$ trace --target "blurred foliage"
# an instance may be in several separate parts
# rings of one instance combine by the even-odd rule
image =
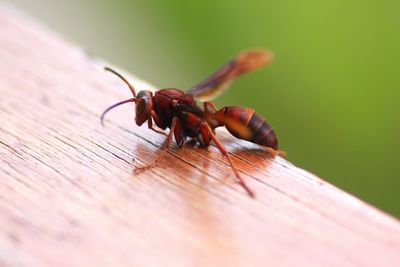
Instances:
[[[319,1],[315,0],[297,1],[213,1],[209,0],[197,1],[88,1],[14,0],[10,1],[41,20],[77,43],[85,45],[89,51],[161,87],[187,88],[201,80],[239,51],[254,47],[265,47],[275,52],[276,60],[271,66],[239,78],[230,90],[216,101],[217,105],[240,105],[253,107],[273,124],[279,137],[281,149],[287,151],[289,160],[365,200],[395,215],[400,217],[400,181],[398,165],[400,146],[399,136],[400,130],[400,77],[399,73],[400,51],[400,0],[366,1],[357,0]]]

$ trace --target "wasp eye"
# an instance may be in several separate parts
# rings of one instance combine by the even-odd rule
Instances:
[[[147,103],[145,99],[141,99],[137,102],[136,107],[136,114],[137,116],[143,114],[145,112],[146,106]]]
[[[149,117],[151,111],[153,107],[152,97],[151,92],[145,91],[140,91],[137,96],[136,99],[138,100],[136,104],[136,122],[139,126],[145,122]]]

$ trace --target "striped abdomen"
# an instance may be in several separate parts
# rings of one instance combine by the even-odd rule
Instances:
[[[276,136],[274,131],[271,125],[261,116],[256,113],[253,109],[234,106],[229,106],[221,109],[215,113],[215,117],[221,124],[225,126],[230,133],[237,138],[245,140],[261,145],[270,147],[276,150],[278,149],[278,144]]]

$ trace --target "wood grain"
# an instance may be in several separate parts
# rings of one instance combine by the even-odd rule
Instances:
[[[80,49],[62,39],[38,23],[15,11],[2,7],[0,14],[0,266],[400,266],[400,222],[281,158],[272,158],[254,145],[235,139],[222,130],[217,132],[228,149],[245,180],[257,195],[256,199],[249,198],[237,184],[233,183],[231,170],[215,148],[201,149],[188,146],[182,149],[174,148],[157,167],[138,176],[132,174],[133,166],[151,162],[165,137],[134,125],[133,106],[122,107],[109,114],[104,129],[99,122],[99,115],[108,105],[131,96],[128,89],[118,79],[102,70],[105,63],[91,58]],[[143,89],[153,87],[128,74],[131,82],[138,88]]]

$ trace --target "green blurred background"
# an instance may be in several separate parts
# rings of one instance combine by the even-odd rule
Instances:
[[[216,101],[217,105],[240,105],[253,107],[273,124],[279,137],[281,149],[287,151],[289,160],[370,203],[396,216],[400,217],[400,179],[398,163],[400,150],[400,89],[399,63],[400,59],[400,0],[367,1],[355,0],[319,1],[315,0],[297,1],[209,1],[94,1],[8,0],[74,42],[83,46],[93,54],[127,70],[161,87],[187,88],[201,80],[239,51],[254,47],[265,47],[275,52],[277,60],[269,67],[244,76],[237,80],[231,89]]]

